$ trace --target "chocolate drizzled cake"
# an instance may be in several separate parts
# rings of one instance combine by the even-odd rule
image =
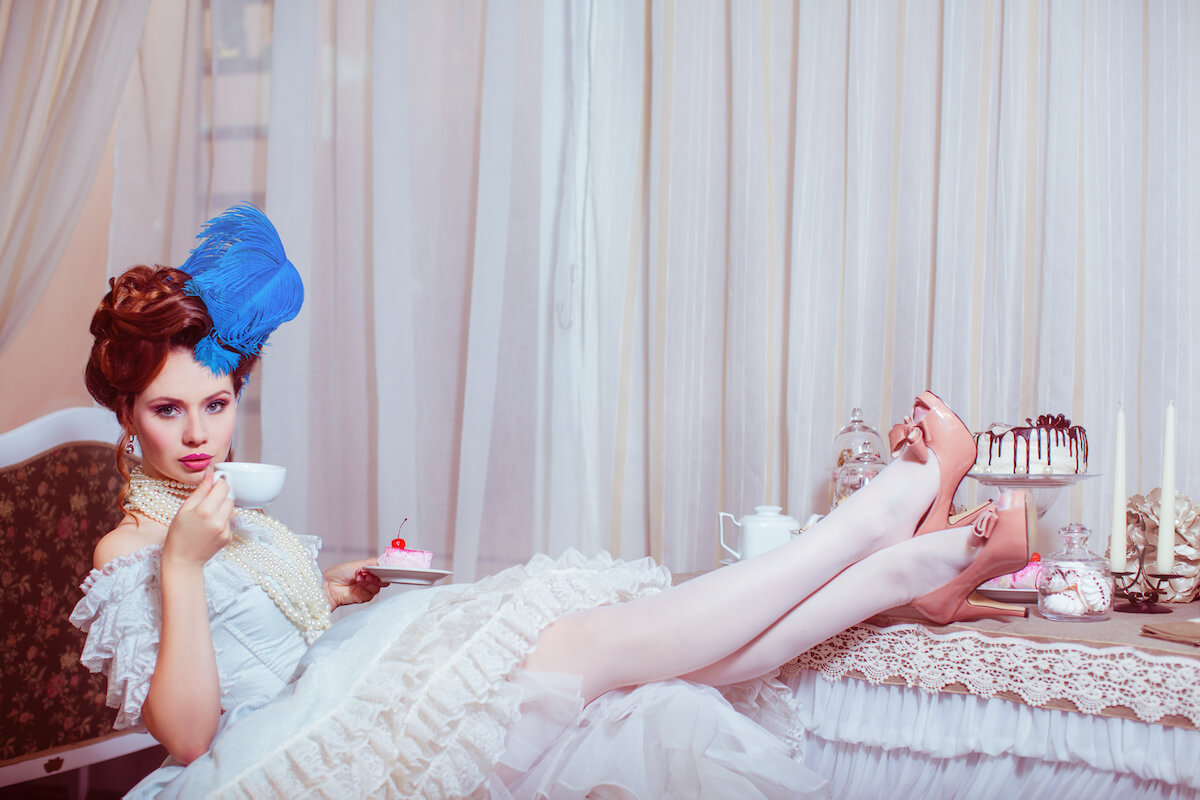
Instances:
[[[1002,474],[1086,474],[1088,449],[1086,432],[1083,427],[1071,424],[1070,420],[1060,415],[1040,415],[1036,420],[1026,419],[1026,425],[1010,426],[995,422],[985,430],[975,434],[977,457],[974,470],[981,473]]]

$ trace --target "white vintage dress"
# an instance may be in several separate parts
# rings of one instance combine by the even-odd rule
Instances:
[[[130,797],[365,797],[728,798],[828,796],[827,783],[800,764],[802,738],[788,692],[776,680],[764,679],[718,690],[677,680],[608,693],[584,708],[575,676],[530,673],[519,668],[541,630],[559,615],[578,609],[627,601],[669,586],[669,573],[648,559],[629,563],[571,552],[556,560],[543,556],[475,583],[389,593],[335,624],[311,647],[261,588],[221,552],[205,568],[209,612],[221,686],[222,720],[210,752],[185,768],[171,759],[132,790]],[[158,649],[161,615],[160,546],[150,546],[91,571],[70,620],[87,633],[81,662],[108,677],[108,704],[117,709],[116,729],[138,727]],[[238,531],[273,546],[271,530],[252,526]],[[304,536],[314,559],[318,540]]]

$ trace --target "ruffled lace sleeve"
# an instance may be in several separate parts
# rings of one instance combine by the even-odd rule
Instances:
[[[160,545],[152,545],[108,563],[101,569],[93,569],[81,585],[84,595],[71,614],[70,622],[87,634],[80,661],[93,673],[103,672],[107,679],[107,705],[118,710],[114,726],[117,730],[143,726],[141,709],[147,695],[159,648],[161,625]]]

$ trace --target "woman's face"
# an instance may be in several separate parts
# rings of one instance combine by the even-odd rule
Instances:
[[[171,479],[191,484],[197,483],[206,467],[227,459],[235,428],[237,404],[230,375],[216,376],[205,366],[197,362],[189,349],[177,348],[170,353],[158,375],[135,399],[132,410],[133,431],[140,440],[144,471],[152,477]]]

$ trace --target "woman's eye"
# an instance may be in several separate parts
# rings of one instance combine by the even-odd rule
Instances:
[[[177,407],[173,405],[164,405],[156,408],[155,413],[160,416],[167,417],[172,417],[177,416],[179,412]]]
[[[209,404],[208,409],[209,413],[217,413],[223,410],[229,403],[225,400],[216,400]]]

